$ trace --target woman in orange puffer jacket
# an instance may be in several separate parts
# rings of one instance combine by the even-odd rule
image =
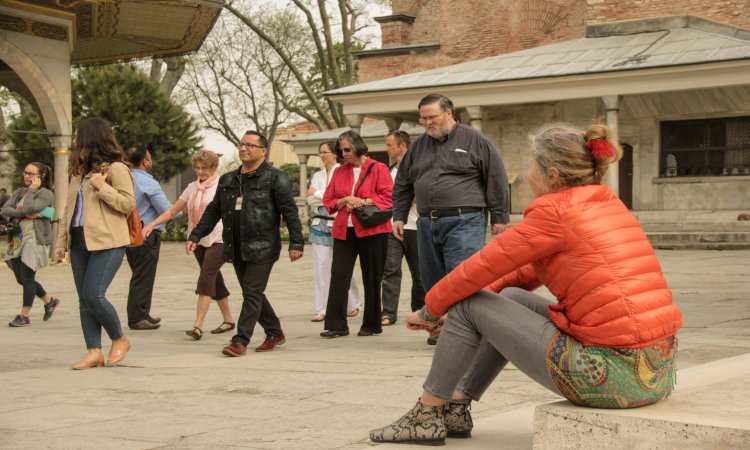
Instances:
[[[427,295],[425,308],[411,315],[406,322],[411,329],[430,329],[437,326],[440,317],[449,312],[420,401],[396,423],[370,432],[371,441],[439,444],[447,437],[470,437],[472,425],[468,404],[477,400],[509,361],[539,384],[579,405],[603,408],[630,408],[654,403],[670,394],[675,374],[676,331],[683,323],[653,250],[637,220],[608,188],[600,183],[610,163],[621,158],[621,148],[608,139],[606,126],[593,124],[586,133],[564,124],[544,126],[534,137],[527,180],[537,198],[528,207],[521,222],[507,230],[437,283]],[[557,299],[556,303],[529,291],[544,284]]]

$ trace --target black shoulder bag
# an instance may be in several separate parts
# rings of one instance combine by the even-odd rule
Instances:
[[[380,224],[388,220],[392,217],[392,208],[382,210],[373,204],[374,205],[367,205],[354,209],[353,211],[362,226],[367,227],[372,227]],[[368,174],[369,174],[372,168],[378,162],[373,162],[368,168],[360,180],[360,182],[354,193],[355,196],[358,196],[358,192]]]

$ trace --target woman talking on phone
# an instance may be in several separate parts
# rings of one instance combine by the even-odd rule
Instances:
[[[52,191],[51,171],[49,167],[39,162],[31,162],[24,168],[23,179],[25,187],[17,188],[10,198],[2,207],[0,215],[7,217],[12,225],[8,236],[9,245],[5,261],[12,269],[18,283],[23,289],[23,300],[21,312],[9,323],[9,327],[22,327],[30,324],[30,313],[35,297],[41,298],[44,303],[44,321],[48,320],[60,303],[59,299],[49,295],[35,278],[37,271],[49,264],[50,249],[53,239],[51,220],[54,215],[54,195]]]
[[[81,370],[104,365],[100,330],[104,328],[112,341],[107,363],[110,367],[121,362],[130,348],[130,343],[123,333],[117,311],[104,295],[122,263],[126,246],[130,244],[127,216],[135,208],[134,185],[128,166],[124,162],[124,154],[107,123],[100,118],[89,118],[80,122],[77,128],[70,163],[71,180],[68,189],[65,212],[62,217],[56,243],[55,253],[59,257],[69,248],[74,280],[79,298],[81,325],[88,353],[71,368]]]

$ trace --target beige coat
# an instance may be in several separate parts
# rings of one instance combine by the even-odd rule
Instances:
[[[105,250],[130,245],[129,232],[126,217],[135,208],[134,185],[129,168],[123,163],[115,162],[109,166],[105,185],[100,190],[96,190],[90,183],[90,175],[86,175],[83,179],[83,197],[84,211],[83,224],[86,246],[89,251]],[[68,188],[65,213],[62,217],[55,247],[68,249],[70,245],[70,228],[75,210],[77,194],[81,183],[81,176],[73,176]]]

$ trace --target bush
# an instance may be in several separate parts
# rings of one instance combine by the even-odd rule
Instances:
[[[165,231],[161,234],[162,241],[174,241],[183,242],[187,240],[187,214],[183,214],[182,216],[174,218],[166,223]]]

